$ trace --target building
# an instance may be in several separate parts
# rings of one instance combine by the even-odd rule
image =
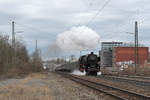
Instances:
[[[113,59],[112,60],[113,52],[113,48],[116,47],[117,47],[123,44],[123,42],[102,42],[101,47],[102,47],[101,50],[101,66],[104,67],[112,67],[112,63]]]
[[[116,64],[119,62],[123,62],[121,63],[128,62],[133,62],[134,64],[135,54],[135,48],[133,47],[115,47],[114,50],[114,59],[115,57],[114,62],[116,62]],[[145,61],[148,61],[148,47],[138,47],[138,58],[139,64],[144,64]]]
[[[119,69],[121,67],[125,65],[132,65],[132,66],[134,65],[135,53],[135,49],[134,44],[125,43],[121,42],[102,42],[102,47],[101,51],[102,49],[101,60],[101,66],[104,67],[109,70],[115,71]],[[148,61],[148,47],[142,46],[144,45],[139,45],[138,50],[138,62],[140,65],[143,64]]]

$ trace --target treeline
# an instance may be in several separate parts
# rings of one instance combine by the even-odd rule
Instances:
[[[31,55],[29,57],[25,44],[21,42],[16,40],[15,45],[12,45],[10,40],[9,37],[10,36],[5,35],[1,35],[0,33],[0,75],[9,74],[27,74],[33,72],[38,72],[42,70],[42,61],[40,55],[39,57],[39,52],[38,50],[34,50],[36,51]]]

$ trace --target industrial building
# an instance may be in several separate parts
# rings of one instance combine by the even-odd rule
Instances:
[[[125,43],[121,42],[102,42],[101,55],[101,66],[104,67],[109,70],[115,71],[119,69],[119,67],[122,67],[124,65],[134,65],[135,57],[135,49],[134,44]],[[143,64],[148,61],[148,47],[142,46],[144,45],[139,45],[138,50],[138,62],[140,65]]]

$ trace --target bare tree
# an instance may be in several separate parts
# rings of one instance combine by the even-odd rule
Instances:
[[[9,36],[5,35],[0,35],[0,74],[15,73],[28,74],[26,73],[41,71],[42,67],[42,60],[40,56],[39,57],[39,53],[38,50],[33,53],[32,58],[30,58],[30,56],[28,54],[25,44],[21,42],[16,40],[15,45],[15,47],[11,47],[13,46],[10,44]]]

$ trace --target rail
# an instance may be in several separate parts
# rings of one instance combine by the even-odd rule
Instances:
[[[146,79],[142,80],[144,79],[140,79],[128,77],[123,77],[119,76],[121,77],[115,76],[106,75],[102,75],[97,77],[105,79],[110,79],[114,81],[120,81],[129,83],[134,84],[139,86],[150,87],[150,81],[146,81]]]

